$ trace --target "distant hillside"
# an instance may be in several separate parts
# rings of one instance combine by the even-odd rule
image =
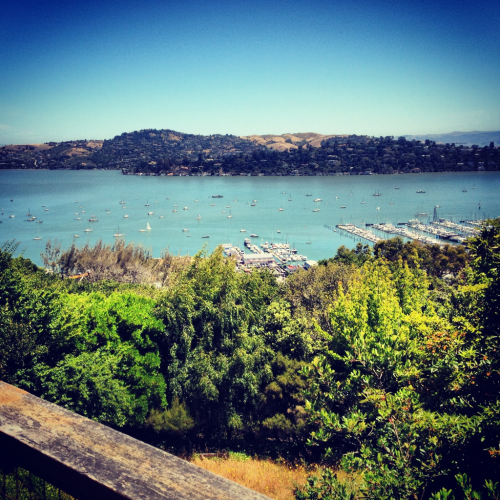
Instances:
[[[279,135],[255,135],[244,137],[226,134],[201,135],[189,134],[167,129],[148,129],[122,134],[108,140],[81,140],[25,145],[0,146],[0,169],[22,168],[27,169],[118,169],[127,175],[189,175],[193,176],[226,175],[273,175],[277,176],[346,175],[358,175],[431,172],[452,172],[500,170],[500,148],[490,146],[493,136],[488,137],[486,146],[462,146],[448,134],[439,136],[439,141],[424,138],[408,140],[403,137],[375,137],[352,135],[325,135],[314,133],[290,133]],[[478,136],[469,132],[467,139],[478,144]]]
[[[408,140],[418,140],[425,141],[426,139],[437,142],[435,143],[462,145],[468,146],[477,145],[481,147],[484,146],[489,146],[492,141],[496,145],[500,145],[500,131],[485,132],[477,131],[473,131],[471,132],[455,132],[443,134],[413,135],[405,135],[404,137]]]
[[[283,151],[289,149],[294,149],[309,144],[314,147],[320,147],[322,141],[333,139],[344,140],[350,136],[348,135],[325,135],[314,133],[287,133],[280,135],[254,135],[243,137],[242,138],[252,141],[255,144],[261,145],[273,150]]]

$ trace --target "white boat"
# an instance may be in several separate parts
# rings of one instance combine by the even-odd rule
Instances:
[[[321,210],[319,209],[316,209],[312,210],[312,212],[318,212]]]
[[[256,234],[251,234],[250,237],[253,238],[258,238],[258,235]]]
[[[148,211],[148,215],[154,215],[154,212],[150,211],[149,213]]]
[[[175,209],[173,209],[172,212],[177,212],[177,210]]]
[[[164,215],[160,215],[159,218],[163,219],[165,216]]]
[[[323,200],[319,198],[317,198],[313,200],[315,201],[313,202],[320,202]]]
[[[201,220],[201,216],[199,213],[198,216],[197,215],[196,220]]]
[[[74,234],[74,238],[79,238],[80,236],[78,234]]]
[[[146,228],[148,231],[152,229],[151,228],[149,222],[147,222],[147,224]]]
[[[278,211],[283,211],[284,209],[283,208],[279,208]]]
[[[34,236],[33,240],[41,240],[41,237],[39,236],[35,237]]]
[[[47,208],[43,209],[46,211],[49,211],[49,209]]]
[[[188,232],[190,230],[185,228],[181,231],[186,232]]]
[[[376,207],[376,210],[380,210],[380,207]]]
[[[281,233],[281,231],[279,230],[277,230],[277,233]],[[306,194],[306,196],[307,196],[307,195]]]
[[[215,206],[214,202],[213,204],[212,202],[211,206]]]
[[[10,215],[9,218],[13,218],[16,216],[14,215]]]
[[[182,209],[184,210],[188,210],[188,207],[187,206]]]
[[[129,218],[129,215],[125,215],[122,217],[126,218]]]
[[[240,229],[240,232],[246,232],[246,229]]]
[[[92,229],[91,228],[88,228],[84,229],[84,232],[92,232]]]

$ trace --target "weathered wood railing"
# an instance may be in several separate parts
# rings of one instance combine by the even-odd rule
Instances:
[[[80,500],[102,500],[135,499],[148,500],[185,499],[216,499],[263,500],[269,498],[264,496],[112,429],[73,413],[5,383],[0,381],[0,458],[4,466],[20,466]]]

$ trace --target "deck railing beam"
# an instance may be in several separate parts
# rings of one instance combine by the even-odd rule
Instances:
[[[0,454],[6,464],[22,467],[80,500],[174,500],[208,500],[212,499],[269,500],[267,497],[209,472],[190,463],[103,425],[85,418],[0,381]]]

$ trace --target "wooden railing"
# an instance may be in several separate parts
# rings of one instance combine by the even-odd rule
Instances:
[[[55,487],[80,500],[113,500],[123,499],[146,500],[187,499],[191,500],[214,499],[263,500],[267,497],[207,471],[176,457],[96,422],[92,421],[0,381],[0,467],[21,467],[46,481]]]

